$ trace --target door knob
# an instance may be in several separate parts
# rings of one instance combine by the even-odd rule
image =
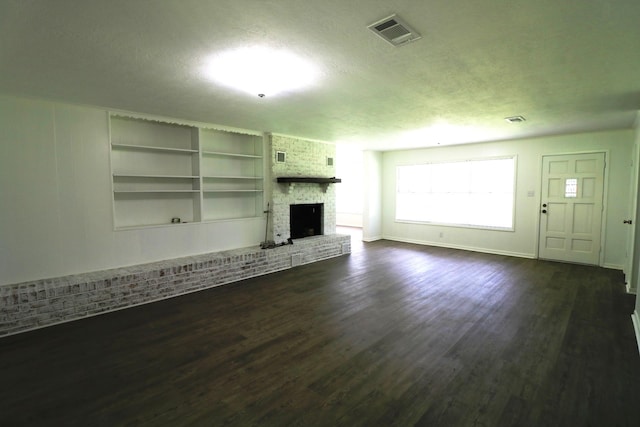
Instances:
[[[632,220],[628,219],[630,220],[623,220],[624,225],[625,224],[629,224],[630,225],[632,224]]]
[[[545,210],[544,208],[542,211],[543,214],[546,214],[547,212],[546,208]]]
[[[542,205],[545,209],[547,206],[547,204],[545,203]]]

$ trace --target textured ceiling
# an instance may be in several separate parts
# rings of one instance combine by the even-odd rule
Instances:
[[[364,148],[387,149],[517,138],[553,134],[631,127],[640,104],[640,0],[463,0],[387,1],[371,0],[101,0],[0,0],[0,92],[54,99],[290,135],[326,141],[360,143]],[[285,96],[261,98],[218,86],[200,72],[209,57],[226,49],[255,45],[285,48],[319,66],[321,79],[311,88]],[[396,12],[424,38],[402,47],[392,47],[367,29],[367,25]],[[528,120],[520,124],[507,124],[502,118],[521,114]]]

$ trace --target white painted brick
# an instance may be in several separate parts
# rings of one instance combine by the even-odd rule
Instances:
[[[283,176],[335,177],[335,166],[326,166],[326,157],[335,157],[335,145],[275,135],[271,135],[271,158],[275,157],[276,151],[285,151],[287,155],[285,163],[271,162],[271,179],[274,184],[271,199],[272,220],[271,227],[271,239],[277,243],[285,242],[290,236],[289,231],[289,208],[290,204],[309,203],[324,203],[324,235],[335,234],[336,225],[335,202],[335,184],[328,185],[325,192],[321,185],[308,183],[276,184],[276,178]]]

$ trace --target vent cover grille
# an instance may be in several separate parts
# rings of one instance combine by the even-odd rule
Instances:
[[[412,29],[400,18],[395,14],[388,17],[368,25],[368,28],[387,42],[395,46],[400,46],[419,39],[422,37],[416,31]]]
[[[505,120],[510,123],[520,123],[525,121],[526,119],[522,116],[513,116],[509,117],[506,117]]]

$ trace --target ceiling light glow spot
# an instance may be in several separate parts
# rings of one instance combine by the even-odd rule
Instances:
[[[318,78],[318,71],[311,63],[287,51],[281,50],[275,50],[263,47],[254,47],[230,50],[214,56],[207,63],[204,72],[208,77],[219,84],[239,90],[253,95],[272,96],[287,92],[295,91],[312,85]]]

